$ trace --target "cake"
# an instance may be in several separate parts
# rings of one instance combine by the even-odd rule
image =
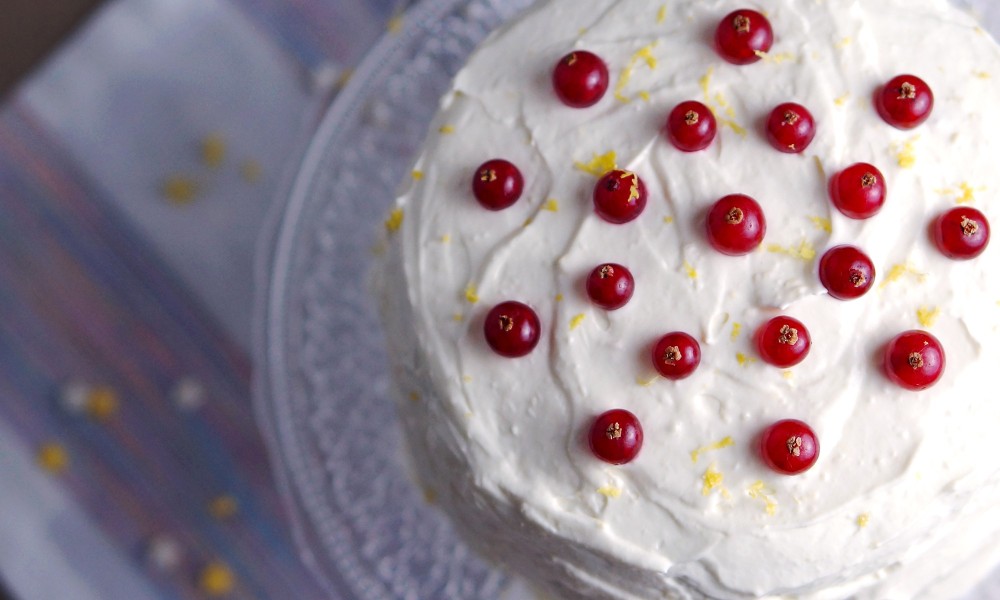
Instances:
[[[1000,562],[1000,406],[990,391],[1000,354],[1000,247],[988,245],[989,218],[998,212],[1000,137],[1000,47],[967,15],[943,0],[779,0],[749,3],[721,0],[540,0],[522,16],[491,35],[455,78],[386,225],[387,246],[375,278],[415,478],[473,547],[560,598],[625,599],[863,598],[871,599],[956,598]]]

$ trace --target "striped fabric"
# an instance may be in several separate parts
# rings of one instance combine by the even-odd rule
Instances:
[[[298,557],[275,490],[271,469],[251,412],[249,348],[238,347],[207,315],[193,291],[186,289],[112,205],[99,182],[92,181],[25,104],[12,104],[0,109],[0,420],[19,435],[24,446],[39,451],[39,462],[164,598],[212,597],[296,599],[320,598],[323,594]],[[238,7],[305,70],[346,67],[356,62],[405,2],[391,0],[233,0]],[[75,410],[67,406],[66,383],[81,382],[106,388],[111,395]],[[179,381],[198,381],[204,389],[204,406],[186,411],[173,397]],[[151,547],[168,539],[180,552],[179,562],[150,556]],[[44,564],[34,576],[45,577]]]

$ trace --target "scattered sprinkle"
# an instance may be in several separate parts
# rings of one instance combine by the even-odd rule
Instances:
[[[404,18],[402,12],[394,16],[388,21],[387,25],[387,29],[389,32],[394,34],[400,32],[404,24]]]
[[[189,204],[195,200],[200,190],[200,186],[197,181],[189,177],[182,175],[173,175],[166,178],[163,182],[161,188],[162,193],[167,200],[174,204],[181,205]]]
[[[748,356],[742,353],[737,353],[736,357],[737,361],[740,366],[745,367],[753,363],[757,362],[756,357]]]
[[[455,127],[451,125],[443,125],[439,130],[440,133],[445,135],[454,133],[455,131]]]
[[[60,474],[66,471],[69,465],[69,456],[65,447],[58,443],[54,442],[48,442],[39,447],[36,456],[36,460],[39,467],[52,474]]]
[[[217,520],[227,520],[232,518],[239,512],[239,507],[237,499],[230,495],[223,495],[215,498],[209,503],[208,510],[210,515]]]
[[[586,315],[582,313],[573,317],[570,321],[570,331],[577,329],[582,323],[585,319]]]
[[[732,328],[731,337],[731,341],[736,341],[739,337],[741,333],[742,329],[742,324],[738,323],[739,322],[734,322]]]
[[[210,168],[214,169],[220,167],[224,161],[227,150],[227,145],[221,134],[214,133],[205,137],[201,142],[201,157],[204,164]]]
[[[198,585],[202,592],[212,597],[219,597],[231,593],[235,585],[235,578],[229,567],[225,564],[219,561],[215,561],[206,565],[201,571],[198,578]]]
[[[850,94],[844,94],[834,100],[835,105],[840,106],[844,106],[848,102],[850,98]]]
[[[171,400],[178,409],[183,412],[193,412],[201,408],[204,404],[207,394],[205,389],[202,383],[193,377],[183,377],[176,382],[171,392]]]
[[[826,232],[827,233],[832,233],[832,223],[830,219],[816,216],[810,216],[810,220],[814,225],[818,229]]]
[[[157,535],[151,539],[147,545],[145,554],[147,563],[155,569],[161,572],[167,572],[175,570],[180,567],[183,557],[183,552],[180,544],[177,540],[170,536],[164,535]]]
[[[558,212],[559,208],[559,202],[555,199],[550,199],[545,203],[544,209],[551,212]]]
[[[864,513],[857,516],[856,523],[859,528],[865,528],[869,525],[870,519],[870,513]]]
[[[411,174],[412,178],[417,181],[421,181],[424,177],[424,173],[422,171],[418,170],[413,170]]]
[[[684,261],[683,267],[684,267],[686,274],[690,279],[694,280],[698,278],[698,272],[688,261]]]
[[[851,37],[845,37],[839,41],[836,45],[836,49],[843,49],[849,46],[853,41]]]
[[[605,486],[598,489],[596,492],[608,498],[617,498],[621,496],[623,492],[620,488],[615,487],[611,486]]]
[[[349,83],[352,78],[354,74],[354,70],[350,68],[343,70],[337,80],[335,84],[335,89],[339,90],[345,87]]]
[[[404,216],[403,209],[397,207],[391,211],[389,216],[385,223],[386,230],[391,233],[399,230],[403,222]]]
[[[83,413],[87,408],[88,398],[91,388],[87,383],[76,381],[71,381],[62,388],[60,396],[60,403],[64,410],[76,414]]]
[[[670,216],[667,216],[663,218],[663,222],[666,224],[671,224],[675,221],[674,217]]]
[[[471,304],[475,304],[479,301],[479,297],[477,293],[477,289],[474,283],[470,283],[465,289],[464,294],[466,300]]]
[[[261,164],[255,160],[251,159],[247,159],[242,162],[239,168],[242,179],[246,182],[251,184],[255,184],[261,179],[263,172]]]
[[[719,441],[694,450],[690,454],[693,463],[697,463],[701,455],[708,452],[715,451],[734,446],[734,441],[731,436],[727,436]]]
[[[714,489],[721,488],[723,481],[723,474],[716,469],[716,465],[713,465],[706,469],[702,477],[703,484],[702,491],[702,496],[709,496]]]
[[[644,61],[650,69],[657,69],[657,60],[651,50],[658,44],[654,41],[653,43],[643,47],[632,56],[627,64],[623,69],[614,93],[615,98],[621,102],[627,103],[632,100],[623,94],[625,88],[629,82],[633,74],[635,67],[640,61]]]
[[[119,404],[117,395],[114,389],[107,386],[97,386],[89,390],[86,400],[85,410],[91,418],[101,421],[105,421],[111,417],[117,412]]]
[[[661,24],[666,20],[668,7],[665,3],[659,8],[656,19],[657,24]]]
[[[603,176],[604,174],[617,168],[616,155],[615,151],[610,151],[605,154],[601,155],[594,154],[593,159],[587,163],[574,162],[574,167],[577,169],[598,177]]]
[[[784,254],[807,262],[813,260],[816,255],[816,250],[808,240],[803,240],[797,248],[791,247],[783,247],[777,244],[771,244],[767,246],[768,252],[778,254]]]
[[[932,328],[940,315],[941,311],[939,308],[932,308],[922,307],[917,310],[917,319],[922,326],[926,328]]]
[[[776,512],[777,508],[777,504],[773,497],[774,491],[766,487],[763,481],[757,481],[748,488],[747,492],[750,497],[754,499],[758,499],[763,501],[765,506],[765,510],[767,514],[773,516]]]

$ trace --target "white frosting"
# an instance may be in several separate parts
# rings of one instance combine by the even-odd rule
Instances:
[[[721,16],[745,4],[734,0],[547,0],[490,38],[459,74],[414,168],[421,172],[398,202],[404,216],[378,276],[403,417],[420,478],[477,547],[567,598],[951,598],[1000,560],[1000,404],[991,393],[1000,350],[1000,243],[973,261],[948,261],[930,243],[926,225],[967,191],[986,216],[999,215],[1000,157],[1000,48],[966,15],[941,0],[775,0],[764,5],[776,37],[769,58],[743,68],[726,64],[715,52],[710,39]],[[908,392],[887,381],[880,368],[881,348],[895,333],[925,327],[942,341],[949,362],[942,380],[926,392]],[[703,235],[704,213],[715,200],[729,193],[749,193],[762,205],[769,225],[763,248],[745,257],[726,257],[712,250]],[[606,223],[594,214],[590,195],[597,178],[573,166],[611,151],[647,183],[650,201],[640,219],[622,226]],[[770,471],[757,456],[753,441],[765,426],[784,417],[811,423],[822,445],[818,463],[807,473],[789,478]],[[872,162],[886,175],[889,193],[885,208],[873,219],[852,222],[832,208],[818,163],[830,174],[858,161]],[[566,109],[554,96],[548,78],[557,59],[576,47],[602,55],[612,71],[612,88],[599,104],[587,110]],[[511,298],[532,305],[543,321],[543,340],[527,358],[505,360],[489,350],[481,333],[485,312]],[[936,94],[931,120],[909,133],[887,126],[870,105],[873,90],[893,76],[910,71],[925,79]],[[818,256],[841,242],[859,245],[872,257],[878,273],[874,289],[857,301],[830,299],[817,278]],[[587,448],[586,433],[595,415],[618,406],[636,413],[645,431],[645,445],[634,463],[617,467],[600,462]],[[814,341],[809,357],[787,373],[758,360],[751,337],[757,327],[779,311],[805,322]],[[710,103],[724,123],[710,149],[689,155],[675,150],[659,131],[673,105],[688,98]],[[517,164],[527,182],[522,200],[501,213],[483,210],[470,195],[471,175],[480,163],[500,156]],[[788,100],[808,106],[819,124],[815,140],[803,155],[780,154],[769,146],[760,128],[771,108]],[[676,329],[699,338],[704,358],[695,375],[678,383],[656,378],[647,355],[658,336]],[[582,282],[593,266],[610,261],[627,265],[636,277],[636,294],[626,308],[606,313],[588,301]],[[692,451],[730,437],[734,445],[704,452],[694,462]],[[703,477],[709,468],[723,475],[721,486],[708,490]],[[919,323],[920,309],[937,314],[932,327]],[[630,63],[631,74],[616,100],[615,90]],[[637,54],[646,47],[656,66]],[[466,298],[471,283],[479,302]]]

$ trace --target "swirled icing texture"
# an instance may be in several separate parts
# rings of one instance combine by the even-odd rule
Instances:
[[[948,261],[932,246],[926,229],[932,218],[958,202],[970,202],[999,221],[1000,47],[968,16],[941,0],[776,0],[762,4],[777,35],[768,57],[745,68],[723,63],[710,44],[716,23],[742,3],[726,0],[549,0],[493,35],[472,57],[445,98],[398,206],[404,217],[377,276],[405,426],[419,478],[476,547],[566,598],[952,598],[1000,561],[1000,406],[993,387],[1000,356],[1000,243],[972,262]],[[880,349],[896,332],[927,328],[944,344],[949,366],[937,386],[916,394],[892,385],[879,370]],[[704,213],[715,200],[729,193],[748,193],[762,204],[770,226],[762,248],[744,258],[725,257],[711,250],[703,234]],[[578,167],[613,150],[618,166],[638,172],[649,188],[650,203],[640,219],[619,227],[598,219],[589,200],[597,177]],[[822,449],[818,463],[805,474],[789,478],[767,470],[752,448],[763,427],[781,418],[800,418],[815,427]],[[559,105],[548,79],[557,59],[577,47],[602,55],[612,70],[612,89],[596,107],[579,111]],[[483,317],[492,305],[510,298],[531,304],[543,320],[543,340],[530,356],[512,361],[491,353],[482,336]],[[888,179],[888,202],[876,218],[852,222],[833,209],[826,191],[828,175],[860,160],[878,165]],[[872,94],[884,80],[909,71],[925,79],[936,93],[936,108],[929,122],[907,133],[884,124],[872,107]],[[841,242],[860,245],[877,265],[876,287],[862,299],[845,303],[828,297],[817,278],[818,256]],[[645,429],[645,446],[635,462],[619,468],[599,462],[586,447],[586,432],[594,416],[616,406],[637,413]],[[812,354],[800,365],[786,372],[758,360],[751,335],[761,323],[780,312],[801,319],[813,334]],[[690,98],[712,105],[720,119],[719,136],[708,150],[688,155],[673,149],[659,131],[671,107]],[[525,174],[526,190],[518,204],[499,213],[483,210],[470,195],[471,176],[480,163],[497,156],[513,161]],[[819,133],[804,155],[773,151],[761,130],[771,108],[784,101],[801,102],[815,114]],[[658,381],[647,357],[656,337],[677,329],[700,339],[704,361],[694,376],[680,382]],[[590,304],[582,286],[587,272],[606,260],[628,265],[636,277],[636,295],[625,308],[609,313]]]

